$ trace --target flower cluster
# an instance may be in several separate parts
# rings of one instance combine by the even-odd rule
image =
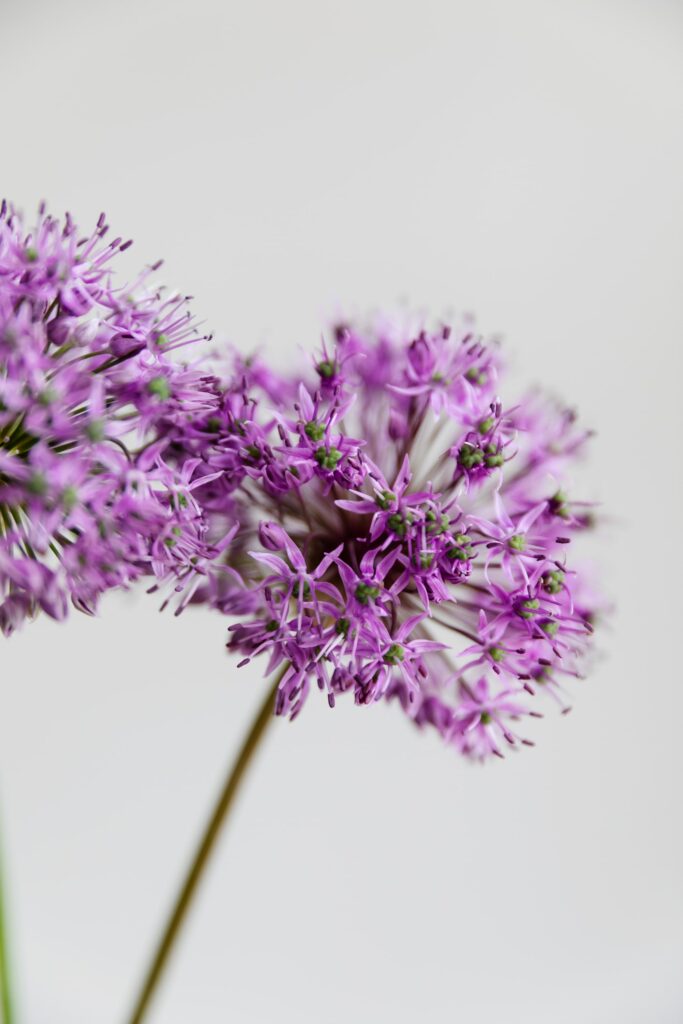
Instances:
[[[578,676],[595,614],[595,602],[567,555],[573,538],[592,524],[592,512],[566,492],[566,472],[588,439],[571,412],[535,394],[512,406],[503,405],[497,388],[501,365],[496,345],[482,340],[470,325],[429,329],[384,320],[366,328],[339,323],[309,369],[280,374],[256,358],[235,357],[223,372],[168,356],[201,338],[183,298],[150,285],[151,266],[129,285],[116,286],[109,264],[130,242],[107,241],[103,216],[90,236],[80,237],[69,215],[61,223],[40,211],[36,227],[26,232],[21,217],[4,203],[0,211],[0,627],[7,635],[38,608],[61,619],[69,601],[90,612],[103,592],[143,576],[180,594],[177,605],[208,604],[234,619],[228,645],[245,663],[262,653],[268,673],[279,671],[276,713],[296,717],[314,683],[331,703],[347,691],[359,705],[394,699],[417,725],[430,725],[464,754],[480,758],[529,741],[517,732],[520,718],[539,715],[540,693],[548,693],[566,710],[563,680]]]
[[[202,474],[212,479],[196,493],[211,518],[216,541],[231,529],[221,574],[211,574],[196,596],[238,619],[230,628],[229,647],[243,655],[241,665],[263,653],[268,672],[281,671],[276,711],[294,718],[314,683],[331,704],[348,691],[359,705],[394,698],[418,725],[431,724],[463,753],[479,758],[529,740],[519,737],[515,723],[526,715],[539,716],[537,694],[545,690],[566,709],[561,680],[578,674],[594,612],[583,583],[567,561],[567,544],[593,521],[587,506],[571,500],[563,489],[563,476],[589,435],[577,427],[573,414],[535,395],[509,409],[498,398],[498,352],[467,328],[415,332],[387,323],[365,330],[346,324],[335,327],[333,343],[315,357],[313,373],[278,376],[258,361],[239,361],[217,407],[197,430],[209,439],[201,450]]]
[[[213,406],[216,388],[212,377],[168,359],[168,352],[200,339],[183,297],[150,286],[148,278],[160,264],[147,268],[130,286],[114,287],[109,264],[131,244],[119,238],[106,242],[107,228],[103,215],[90,235],[82,238],[68,214],[61,224],[40,209],[36,226],[27,232],[21,216],[4,202],[0,209],[0,628],[7,635],[39,608],[60,620],[66,613],[69,599],[81,610],[92,611],[101,592],[144,575],[171,579],[182,589],[216,553],[206,540],[207,524],[192,491],[203,482],[197,475],[198,459],[165,460],[165,450],[195,416]]]

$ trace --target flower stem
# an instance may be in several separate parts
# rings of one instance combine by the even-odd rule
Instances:
[[[7,946],[6,911],[4,895],[4,878],[0,865],[0,1021],[4,1024],[12,1024],[14,1019]]]
[[[128,1019],[130,1024],[139,1024],[144,1018],[180,931],[211,853],[237,793],[246,770],[272,717],[277,689],[283,674],[284,669],[276,678],[260,708],[235,762],[229,771],[217,801],[208,820],[190,866],[166,924],[142,985],[133,1011]]]

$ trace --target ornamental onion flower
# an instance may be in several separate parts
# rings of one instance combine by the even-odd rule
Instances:
[[[151,285],[149,279],[160,263],[145,269],[131,285],[116,285],[110,270],[111,261],[131,244],[118,238],[106,243],[108,227],[102,214],[90,236],[81,237],[68,213],[63,223],[47,215],[42,205],[34,228],[26,230],[22,217],[4,202],[0,208],[0,627],[6,635],[39,609],[59,620],[65,616],[69,600],[80,610],[92,613],[102,592],[145,575],[171,579],[179,586],[194,579],[215,551],[207,547],[205,518],[192,494],[199,483],[197,459],[166,461],[163,452],[188,420],[212,407],[213,379],[196,369],[172,361],[167,354],[201,338],[184,297]]]
[[[166,583],[179,611],[189,602],[208,604],[233,618],[228,644],[243,664],[263,654],[266,673],[281,670],[275,712],[295,718],[314,683],[332,705],[346,692],[360,705],[391,699],[418,725],[430,725],[464,754],[480,757],[531,742],[517,731],[520,718],[539,715],[543,691],[568,710],[563,681],[579,675],[595,619],[595,601],[568,556],[569,544],[593,522],[589,506],[568,497],[565,474],[589,438],[571,412],[536,394],[510,407],[499,397],[500,354],[468,325],[430,329],[382,322],[368,328],[338,323],[308,370],[279,374],[258,358],[235,357],[222,376],[199,362],[187,365],[168,354],[203,339],[183,297],[150,285],[153,264],[128,285],[117,285],[109,265],[131,242],[105,241],[108,228],[102,215],[90,236],[80,237],[69,214],[61,223],[40,208],[35,228],[26,231],[22,217],[4,203],[0,209],[0,627],[6,635],[39,609],[61,620],[69,603],[92,613],[102,592],[147,576],[154,590]]]
[[[381,700],[395,700],[417,725],[430,725],[462,753],[478,758],[529,742],[517,729],[524,716],[540,716],[543,691],[568,710],[562,680],[578,676],[591,633],[595,607],[568,556],[568,544],[593,521],[587,506],[568,497],[564,475],[589,438],[571,412],[535,394],[510,407],[498,396],[499,353],[468,327],[415,331],[386,323],[364,330],[353,324],[340,325],[314,360],[313,372],[277,375],[258,359],[237,362],[210,414],[192,421],[192,435],[177,446],[201,459],[202,484],[195,494],[209,517],[209,535],[215,545],[231,530],[220,573],[211,572],[193,598],[233,616],[228,647],[241,655],[240,666],[263,655],[266,674],[281,669],[275,712],[296,718],[313,686],[324,692],[331,707],[346,692],[361,706]]]
[[[593,524],[590,506],[571,497],[566,474],[588,439],[573,413],[535,393],[510,406],[499,397],[500,354],[468,325],[413,328],[406,323],[337,324],[308,369],[280,374],[257,357],[234,356],[224,373],[168,355],[204,339],[187,308],[187,298],[151,285],[155,263],[126,285],[116,283],[110,264],[131,242],[105,241],[108,228],[102,215],[91,234],[80,237],[69,214],[60,222],[40,208],[36,225],[27,231],[20,214],[3,202],[0,208],[0,629],[7,635],[39,610],[62,620],[69,604],[92,614],[102,593],[144,577],[154,592],[164,585],[179,612],[190,602],[215,608],[231,618],[228,646],[245,664],[260,656],[273,681],[215,806],[142,985],[130,1022],[141,1023],[243,774],[273,713],[295,719],[313,686],[324,693],[331,708],[344,694],[361,706],[391,700],[419,727],[430,726],[465,756],[480,760],[530,742],[520,721],[541,716],[543,694],[568,711],[564,682],[580,675],[598,605],[569,554],[574,538]]]

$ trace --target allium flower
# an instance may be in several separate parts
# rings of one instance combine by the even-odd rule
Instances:
[[[192,493],[208,480],[196,473],[201,461],[165,455],[176,437],[185,435],[187,424],[216,404],[214,379],[169,360],[167,353],[200,338],[183,297],[149,286],[148,277],[160,264],[148,268],[129,286],[115,286],[109,267],[113,258],[131,244],[118,238],[106,243],[107,226],[102,215],[91,235],[81,238],[69,214],[61,224],[40,209],[36,227],[27,231],[20,216],[4,202],[0,209],[0,628],[7,635],[39,608],[56,618],[65,616],[69,599],[81,610],[91,612],[102,592],[146,574],[171,579],[182,589],[216,553],[206,540],[206,520]]]
[[[265,654],[267,672],[281,670],[276,712],[295,717],[314,682],[331,703],[348,691],[359,705],[395,699],[417,725],[430,724],[464,753],[479,757],[519,742],[509,721],[539,713],[537,695],[544,690],[567,708],[559,679],[578,676],[595,610],[566,554],[571,540],[593,522],[586,505],[567,497],[564,474],[587,440],[573,414],[536,395],[508,408],[497,394],[501,367],[496,348],[467,328],[410,331],[386,321],[371,329],[341,324],[313,361],[313,372],[278,374],[259,359],[236,357],[223,378],[169,358],[168,353],[201,339],[183,298],[149,286],[150,266],[129,286],[116,285],[109,264],[130,242],[104,242],[107,227],[102,216],[91,235],[81,238],[68,214],[62,224],[41,211],[31,231],[6,203],[0,210],[0,628],[7,634],[38,609],[62,619],[70,602],[90,613],[105,590],[148,576],[154,590],[166,582],[179,612],[189,601],[209,604],[238,620],[230,627],[229,647],[243,655],[240,664]]]
[[[222,377],[168,356],[202,338],[183,298],[148,283],[156,263],[127,285],[116,284],[109,265],[131,242],[107,241],[104,215],[90,235],[80,238],[69,214],[60,222],[41,209],[31,230],[4,201],[0,207],[0,630],[7,635],[39,610],[62,620],[70,603],[91,614],[104,591],[144,578],[180,611],[189,603],[209,605],[233,618],[227,646],[241,655],[240,666],[263,654],[266,674],[276,673],[212,813],[141,989],[131,1021],[143,1018],[241,779],[272,714],[297,716],[314,683],[332,706],[346,693],[359,705],[393,700],[418,727],[430,726],[462,754],[480,760],[529,741],[516,724],[526,717],[541,717],[539,695],[545,692],[567,711],[563,682],[578,676],[597,609],[589,587],[566,556],[573,538],[593,524],[589,506],[568,496],[566,472],[589,436],[577,427],[574,414],[536,395],[507,407],[498,394],[499,354],[468,326],[427,331],[380,321],[370,328],[338,323],[308,372],[277,373],[260,359],[236,356]]]
[[[589,436],[577,427],[574,415],[536,395],[507,408],[497,393],[500,366],[497,350],[468,329],[421,330],[413,338],[387,323],[368,330],[344,323],[314,360],[314,373],[276,375],[257,360],[239,363],[210,413],[192,419],[192,434],[179,441],[203,461],[199,472],[207,481],[193,493],[207,511],[213,543],[234,530],[222,560],[223,573],[211,572],[193,600],[206,601],[238,619],[230,628],[229,647],[243,655],[240,664],[265,654],[267,672],[282,671],[276,711],[295,717],[314,682],[333,706],[338,694],[351,693],[358,705],[394,698],[417,725],[429,724],[464,754],[480,758],[521,742],[512,721],[539,715],[540,692],[547,691],[566,708],[558,677],[577,676],[591,630],[592,604],[574,596],[582,582],[567,558],[569,541],[592,523],[583,506],[568,499],[564,487],[565,472]]]

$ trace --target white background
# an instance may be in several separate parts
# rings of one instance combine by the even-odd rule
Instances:
[[[135,237],[130,266],[165,255],[164,280],[196,296],[195,306],[214,328],[247,349],[261,342],[278,357],[316,345],[327,314],[407,301],[434,311],[475,310],[483,331],[504,331],[515,382],[542,381],[574,403],[599,435],[576,489],[602,502],[607,518],[597,550],[605,588],[618,610],[599,638],[603,654],[566,719],[552,714],[533,731],[538,748],[483,768],[463,763],[433,736],[417,733],[394,707],[328,709],[314,694],[298,723],[276,722],[216,857],[150,1022],[448,1024],[679,1024],[683,1019],[683,897],[680,446],[683,8],[667,0],[367,3],[118,0],[114,2],[0,3],[0,190],[30,211],[43,196],[57,213],[68,207],[85,227],[105,207],[116,232]],[[203,817],[263,689],[256,669],[238,672],[223,650],[226,622],[210,613],[160,617],[154,597],[110,597],[96,621],[74,615],[67,627],[40,621],[1,647],[0,730],[3,835],[21,1016],[25,1024],[107,1024],[124,1020],[140,972]]]

